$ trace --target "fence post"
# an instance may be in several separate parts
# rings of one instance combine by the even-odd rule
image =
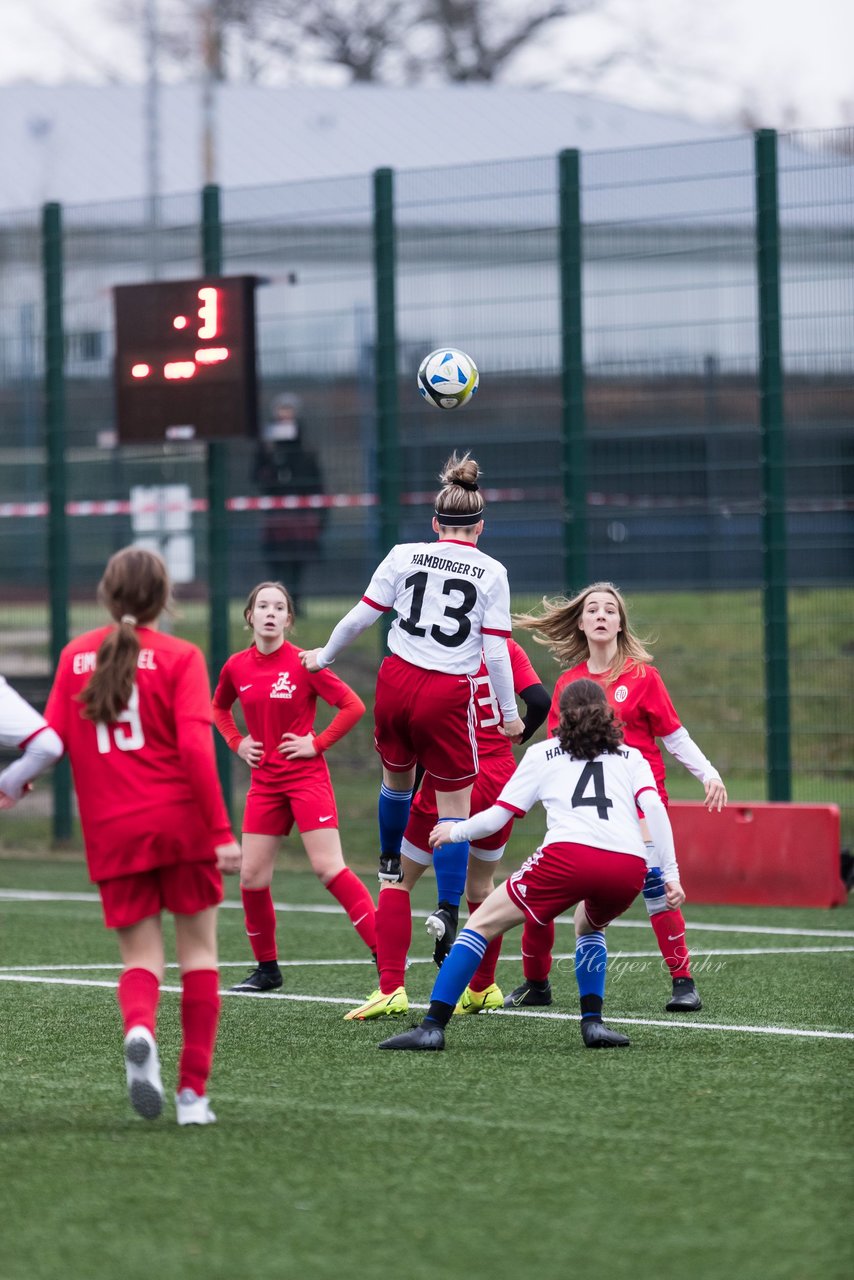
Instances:
[[[764,650],[766,677],[766,737],[768,798],[772,801],[791,800],[790,708],[787,603],[787,548],[785,482],[785,434],[781,331],[779,209],[777,174],[777,135],[773,129],[760,129],[755,134],[756,221],[759,331],[759,379],[762,456],[762,519]]]
[[[229,654],[229,602],[228,532],[226,508],[228,489],[227,441],[207,441],[208,562],[209,610],[209,665],[214,686]],[[206,277],[222,275],[222,231],[219,185],[209,184],[202,189],[202,269]],[[231,751],[218,731],[214,735],[219,777],[229,814],[232,810]]]
[[[44,204],[42,211],[42,261],[44,300],[45,419],[48,509],[48,569],[50,612],[50,649],[52,669],[56,669],[61,650],[68,641],[69,549],[66,509],[66,412],[64,374],[63,253],[62,209],[58,202]],[[52,832],[54,841],[67,840],[71,834],[71,800],[70,777],[67,758],[52,773],[53,809]]]
[[[378,531],[381,557],[399,541],[400,509],[400,452],[398,426],[398,385],[395,282],[396,276],[393,170],[383,167],[373,173],[373,236],[376,324],[374,377],[377,417],[376,448],[376,471],[379,506]],[[383,652],[391,619],[385,615],[380,631]]]
[[[561,463],[563,498],[563,585],[568,595],[574,594],[587,581],[587,489],[585,396],[583,354],[581,191],[580,178],[580,152],[574,149],[560,151],[558,158],[559,193],[559,224],[562,403],[562,446]]]

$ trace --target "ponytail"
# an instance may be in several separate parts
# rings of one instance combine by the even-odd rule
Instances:
[[[140,649],[136,628],[154,621],[170,605],[171,585],[165,563],[158,554],[132,545],[114,554],[108,562],[98,588],[98,598],[118,624],[103,640],[98,650],[94,672],[80,695],[84,718],[99,723],[113,723],[127,707],[133,692]]]

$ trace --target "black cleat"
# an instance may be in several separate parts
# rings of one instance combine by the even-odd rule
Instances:
[[[625,1036],[609,1028],[602,1021],[587,1019],[583,1019],[580,1025],[582,1038],[585,1046],[593,1049],[606,1048],[626,1047],[630,1045],[630,1040]]]
[[[382,883],[399,884],[403,879],[403,872],[401,866],[401,859],[399,854],[381,854],[379,859],[378,880]]]
[[[538,1006],[550,1006],[553,1001],[551,985],[547,982],[544,990],[537,989],[526,980],[523,984],[506,996],[503,1003],[505,1008],[511,1009],[523,1007]]]
[[[272,991],[281,987],[283,983],[281,971],[276,967],[274,971],[260,968],[254,970],[241,982],[233,986],[229,990],[234,993],[255,994],[260,994]]]
[[[673,980],[673,994],[671,1000],[664,1006],[667,1012],[694,1012],[702,1009],[702,1003],[692,978],[678,978]]]
[[[438,906],[426,919],[426,926],[428,934],[434,939],[433,961],[440,968],[451,949],[456,937],[458,918],[458,912],[446,904]]]
[[[437,1051],[445,1049],[445,1040],[443,1028],[437,1026],[426,1026],[422,1024],[417,1024],[408,1031],[389,1038],[383,1041],[378,1045],[378,1049]]]

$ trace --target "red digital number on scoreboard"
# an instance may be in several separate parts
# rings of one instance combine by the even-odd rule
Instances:
[[[116,385],[118,438],[124,443],[156,439],[212,439],[254,434],[257,428],[256,354],[254,296],[256,277],[240,276],[122,286],[114,289],[116,328]]]

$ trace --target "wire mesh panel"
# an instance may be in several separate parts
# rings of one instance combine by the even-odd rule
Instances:
[[[487,495],[487,522],[483,547],[508,565],[513,591],[552,589],[561,582],[560,501],[560,338],[556,158],[550,157],[514,162],[406,172],[396,177],[397,280],[402,460],[401,486],[415,505],[404,510],[403,537],[426,537],[441,465],[452,450],[470,449],[483,468]],[[418,396],[415,377],[422,356],[443,345],[458,347],[473,358],[481,373],[478,394],[466,407],[451,411],[436,410]]]
[[[259,276],[257,295],[260,387],[259,443],[231,446],[233,496],[239,503],[231,518],[232,583],[239,593],[264,576],[282,579],[297,597],[357,592],[374,552],[374,474],[372,194],[370,176],[336,181],[312,181],[276,188],[223,193],[225,271],[252,272]],[[258,501],[294,501],[300,506],[258,508]]]
[[[107,555],[133,539],[164,550],[185,603],[170,626],[206,644],[208,588],[215,575],[228,574],[234,645],[242,643],[240,601],[253,582],[279,576],[300,596],[299,640],[322,643],[332,622],[359,596],[380,553],[380,480],[388,493],[375,388],[395,332],[393,429],[400,539],[427,537],[439,466],[453,449],[470,449],[483,467],[488,504],[484,549],[506,562],[518,607],[585,585],[565,580],[566,384],[561,169],[555,156],[406,172],[392,176],[394,325],[377,322],[376,185],[371,175],[222,193],[222,272],[258,276],[259,439],[227,442],[228,564],[208,564],[207,455],[204,445],[161,443],[132,448],[115,446],[112,292],[114,285],[202,275],[201,197],[79,206],[63,210],[65,474],[72,632],[101,620],[93,592]],[[765,797],[766,649],[763,610],[763,470],[754,139],[736,138],[581,156],[585,578],[615,580],[627,594],[632,626],[648,638],[682,720],[740,799]],[[840,133],[782,136],[778,148],[785,440],[785,520],[794,798],[842,801],[847,832],[854,821],[854,765],[850,732],[854,363],[854,137]],[[45,323],[40,213],[0,217],[0,584],[3,596],[0,669],[40,702],[49,681],[46,449],[43,413]],[[425,353],[445,344],[466,350],[481,369],[479,394],[462,410],[436,411],[419,398],[414,375]],[[374,756],[365,724],[335,752],[354,783],[347,798],[365,848],[372,844]],[[352,660],[359,691],[370,700],[379,644],[376,634],[362,641]],[[668,774],[672,795],[697,799],[700,784],[674,762]],[[550,684],[559,669],[536,650],[539,673]]]
[[[788,452],[787,483],[790,594],[789,598],[792,765],[797,799],[836,799],[845,806],[846,826],[854,804],[854,741],[851,700],[854,683],[854,646],[852,642],[854,551],[854,129],[819,134],[803,133],[780,136],[779,153],[782,331]]]

